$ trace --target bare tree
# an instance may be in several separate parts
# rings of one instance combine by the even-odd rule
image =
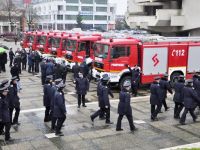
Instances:
[[[29,30],[33,29],[33,27],[40,17],[38,16],[36,11],[30,3],[28,6],[27,4],[26,11],[26,19],[28,27]]]

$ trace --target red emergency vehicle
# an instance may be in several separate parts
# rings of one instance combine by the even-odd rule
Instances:
[[[69,37],[67,41],[66,52],[66,58],[69,64],[68,65],[71,69],[75,62],[81,63],[85,60],[87,64],[89,64],[93,61],[94,57],[93,45],[94,43],[95,42],[101,39],[101,37],[102,36],[94,34],[96,35],[82,36],[75,36]]]
[[[95,60],[94,58],[93,78],[100,78],[104,74],[108,74],[110,77],[110,82],[114,84],[118,84],[120,87],[126,80],[130,80],[131,74],[125,66],[126,63],[133,68],[136,65],[140,65],[141,71],[140,84],[147,84],[153,81],[155,76],[161,76],[166,73],[170,74],[169,75],[169,79],[173,80],[177,75],[183,75],[187,78],[191,78],[194,73],[200,70],[200,61],[198,60],[200,57],[200,38],[190,38],[185,37],[181,38],[165,38],[161,40],[157,39],[157,42],[147,41],[143,42],[137,39],[105,39],[96,42],[94,46]]]
[[[23,39],[20,43],[21,47],[24,48],[29,48],[31,42],[32,43],[34,40],[34,32],[24,32],[23,37]]]

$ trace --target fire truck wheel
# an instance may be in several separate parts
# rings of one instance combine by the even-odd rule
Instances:
[[[124,76],[120,81],[119,88],[121,89],[124,84],[125,81],[130,81],[131,84],[131,77],[129,76]]]

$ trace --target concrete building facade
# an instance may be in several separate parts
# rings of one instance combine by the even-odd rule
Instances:
[[[105,30],[114,29],[115,27],[115,20],[116,8],[115,4],[108,4],[108,0],[37,0],[39,1],[34,1],[34,6],[33,6],[37,13],[40,17],[41,18],[38,23],[40,29],[45,30],[69,30],[76,27],[77,22],[76,21],[77,15],[79,14],[82,16],[83,20],[83,29],[88,29],[99,28]]]
[[[128,6],[126,16],[127,23],[129,24],[131,28],[137,28],[146,29],[155,32],[161,33],[164,35],[182,35],[199,36],[200,34],[200,23],[199,19],[200,15],[200,0],[128,0]]]

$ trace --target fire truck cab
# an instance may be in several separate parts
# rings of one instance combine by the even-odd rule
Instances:
[[[95,42],[101,39],[101,36],[99,35],[95,35],[83,36],[77,35],[79,36],[73,36],[68,38],[66,46],[66,53],[65,58],[67,59],[68,63],[68,67],[71,68],[72,68],[74,64],[75,66],[75,62],[81,63],[85,60],[88,65],[92,63],[94,58],[94,54],[93,47],[94,42]]]
[[[25,48],[30,48],[28,47],[32,46],[32,44],[34,40],[34,32],[24,32],[23,39],[20,43],[21,47],[27,49]]]
[[[133,69],[135,65],[139,65],[141,69],[140,84],[148,84],[153,81],[155,76],[161,76],[166,73],[170,74],[168,79],[173,80],[179,75],[183,75],[187,78],[191,78],[194,73],[200,70],[200,61],[197,60],[200,56],[200,38],[184,38],[178,39],[174,38],[166,38],[161,40],[153,41],[146,41],[144,42],[138,39],[131,38],[129,39],[104,39],[95,43],[94,48],[94,53],[95,57],[94,59],[93,78],[101,78],[103,74],[108,74],[110,77],[110,83],[119,85],[121,87],[125,81],[131,79],[131,75],[129,71],[125,66],[126,63]]]

